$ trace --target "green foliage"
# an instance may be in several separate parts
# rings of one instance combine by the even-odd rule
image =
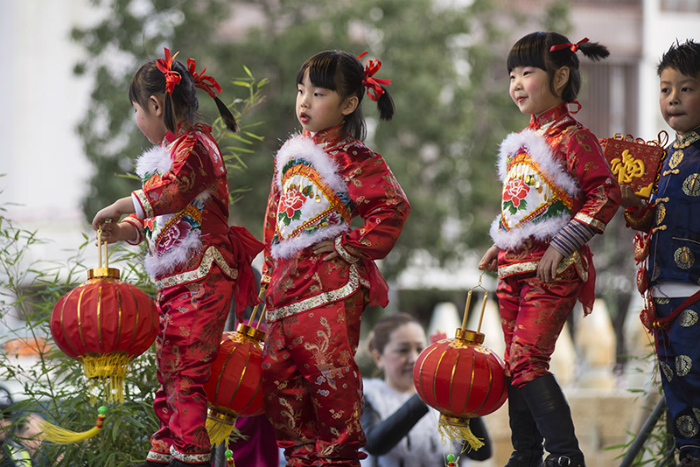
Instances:
[[[108,405],[109,409],[104,429],[94,438],[74,445],[54,445],[43,443],[40,453],[53,466],[126,466],[144,458],[150,446],[149,437],[158,426],[152,407],[154,390],[157,386],[154,353],[152,349],[132,362],[125,386],[126,404],[105,404],[105,388],[87,381],[78,362],[67,357],[50,344],[45,348],[40,346],[36,358],[18,357],[10,353],[0,353],[0,372],[3,376],[1,382],[21,381],[23,388],[23,399],[19,405],[23,413],[39,413],[55,425],[75,431],[84,431],[94,426],[99,405]],[[16,338],[31,342],[50,341],[49,319],[54,305],[62,295],[86,279],[87,268],[81,260],[87,247],[93,247],[93,241],[86,238],[75,257],[70,259],[66,265],[42,263],[26,264],[27,252],[42,242],[34,233],[15,227],[10,220],[0,215],[0,323],[5,334],[1,336],[3,344]],[[140,263],[140,252],[118,248],[113,249],[110,265],[121,269],[122,279],[152,292],[152,287],[141,268],[132,265]]]

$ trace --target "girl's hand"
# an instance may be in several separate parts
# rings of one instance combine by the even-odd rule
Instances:
[[[323,257],[323,261],[329,261],[338,257],[339,256],[335,250],[334,245],[334,240],[324,240],[312,246],[315,255],[321,255],[324,253],[330,253]]]
[[[497,264],[498,254],[500,250],[496,245],[490,247],[479,262],[478,269],[483,270],[490,272],[495,272],[497,269]]]
[[[548,282],[555,279],[557,274],[557,269],[564,256],[550,245],[539,263],[536,273],[537,277],[543,282]]]
[[[622,184],[620,185],[621,197],[621,205],[626,208],[629,207],[635,207],[639,208],[643,207],[643,204],[641,198],[635,194],[634,190],[631,186]]]
[[[116,224],[120,220],[122,215],[130,214],[135,212],[131,197],[126,197],[118,200],[98,212],[95,216],[92,222],[92,226],[95,231],[97,231],[101,225],[108,221],[114,222]]]
[[[121,223],[105,222],[102,226],[101,240],[104,242],[115,243],[119,241],[132,240],[136,240],[137,234],[135,227],[131,224],[127,223]]]

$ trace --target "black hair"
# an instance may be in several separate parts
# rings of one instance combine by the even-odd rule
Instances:
[[[362,84],[364,76],[364,68],[357,58],[343,51],[335,50],[321,52],[306,60],[299,70],[296,79],[297,84],[302,83],[305,74],[308,69],[310,82],[315,86],[335,91],[340,95],[341,101],[349,97],[356,96],[358,100],[358,105],[354,112],[346,116],[343,125],[343,131],[358,140],[364,140],[366,133],[366,125],[362,111],[361,105],[365,92],[365,88]],[[381,120],[391,120],[394,113],[394,103],[386,88],[382,86],[383,91],[377,103]]]
[[[566,44],[571,42],[567,37],[555,32],[534,32],[519,39],[511,49],[507,59],[508,74],[517,67],[533,66],[546,71],[549,77],[549,89],[554,95],[554,88],[553,84],[556,71],[565,66],[569,68],[569,80],[559,97],[567,103],[572,102],[576,99],[581,86],[581,80],[579,68],[579,60],[575,52],[568,46],[550,53],[550,48],[555,45]],[[578,45],[578,49],[588,58],[592,60],[599,60],[608,56],[609,52],[606,47],[596,42],[583,42]]]
[[[697,77],[700,72],[700,43],[695,42],[691,39],[689,39],[681,45],[678,41],[670,47],[668,51],[664,53],[660,62],[657,68],[657,73],[659,77],[666,68],[672,68],[677,70],[684,75],[693,77]]]
[[[178,72],[181,78],[180,82],[174,86],[172,95],[166,92],[166,85],[165,74],[158,69],[156,60],[151,60],[143,65],[135,74],[130,83],[128,93],[129,99],[132,104],[135,102],[148,111],[147,103],[151,95],[163,96],[164,102],[164,122],[167,129],[172,132],[176,133],[176,117],[183,117],[192,123],[197,119],[198,102],[194,78],[187,68],[179,61],[173,59],[172,70]],[[229,130],[235,132],[238,128],[233,114],[219,98],[215,97],[215,102],[224,123]]]

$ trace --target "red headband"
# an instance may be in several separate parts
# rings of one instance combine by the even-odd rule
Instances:
[[[570,48],[571,51],[575,53],[579,48],[580,44],[588,42],[590,40],[587,38],[583,38],[583,39],[576,43],[569,43],[554,45],[550,47],[549,51],[552,52],[564,49],[565,48]]]
[[[165,59],[158,59],[156,63],[158,69],[165,75],[166,83],[166,90],[171,96],[175,86],[180,82],[181,78],[180,74],[176,71],[172,71],[172,64],[175,58],[179,52],[176,52],[174,56],[171,57],[169,48],[164,48],[165,55]]]
[[[362,85],[367,88],[367,94],[369,98],[375,101],[378,101],[380,97],[385,91],[380,85],[390,85],[391,81],[387,79],[376,79],[372,77],[381,67],[381,62],[377,59],[374,60],[367,60],[364,72],[364,77],[362,81]],[[357,57],[358,61],[368,53],[368,52],[365,51]]]
[[[205,90],[212,98],[216,98],[216,93],[221,93],[222,89],[218,83],[213,77],[204,75],[206,68],[204,68],[200,74],[195,71],[196,63],[194,59],[190,58],[187,62],[189,71],[193,77],[195,85],[197,88]]]

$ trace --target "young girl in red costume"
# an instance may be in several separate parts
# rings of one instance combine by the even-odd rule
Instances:
[[[604,58],[609,54],[605,47],[584,39],[573,45],[565,36],[551,32],[536,32],[523,37],[511,49],[507,62],[510,79],[510,95],[522,113],[531,115],[530,125],[519,133],[510,135],[501,143],[498,165],[500,177],[503,181],[502,212],[491,227],[491,234],[495,245],[487,251],[478,268],[498,272],[499,282],[497,292],[506,344],[506,360],[511,382],[509,389],[509,413],[514,451],[506,467],[541,467],[543,453],[542,442],[549,453],[544,466],[584,467],[584,455],[579,449],[568,404],[554,377],[549,371],[549,363],[556,341],[577,299],[582,302],[585,314],[590,313],[594,300],[595,274],[588,242],[594,235],[602,233],[618,208],[620,197],[619,186],[611,174],[596,137],[570,115],[567,104],[574,102],[581,84],[577,51],[592,59]]]
[[[129,98],[135,110],[138,127],[154,146],[137,160],[136,172],[144,181],[143,188],[101,210],[93,220],[93,229],[102,228],[102,239],[112,242],[123,240],[135,245],[147,239],[149,249],[145,265],[157,288],[157,302],[160,314],[160,331],[156,341],[158,376],[161,386],[156,393],[154,408],[161,427],[151,438],[151,449],[143,466],[210,466],[211,447],[206,428],[207,402],[203,387],[210,376],[211,364],[217,355],[225,323],[234,294],[237,312],[256,301],[253,272],[250,265],[252,258],[262,250],[262,245],[243,228],[228,226],[229,198],[226,167],[210,127],[195,123],[195,113],[198,107],[196,88],[204,89],[215,100],[226,126],[235,132],[236,124],[232,114],[215,95],[222,90],[214,78],[196,72],[194,60],[188,59],[188,67],[170,57],[170,51],[165,48],[165,59],[153,60],[143,65],[133,77],[129,89]]]
[[[313,56],[303,64],[297,75],[296,115],[304,130],[287,141],[275,156],[275,168],[264,226],[265,260],[262,282],[268,284],[266,297],[268,329],[263,361],[263,390],[266,414],[275,429],[279,446],[284,448],[288,466],[359,466],[359,449],[366,443],[360,420],[363,408],[362,381],[354,356],[359,341],[361,316],[365,306],[387,305],[387,286],[374,261],[386,256],[395,244],[409,212],[408,201],[383,158],[364,145],[365,123],[360,109],[365,89],[369,97],[378,103],[381,119],[390,120],[394,110],[393,102],[383,85],[389,80],[374,79],[373,74],[382,66],[378,60],[369,61],[364,69],[358,59],[342,51],[326,51]],[[362,226],[352,229],[349,222],[358,215],[364,222]]]

